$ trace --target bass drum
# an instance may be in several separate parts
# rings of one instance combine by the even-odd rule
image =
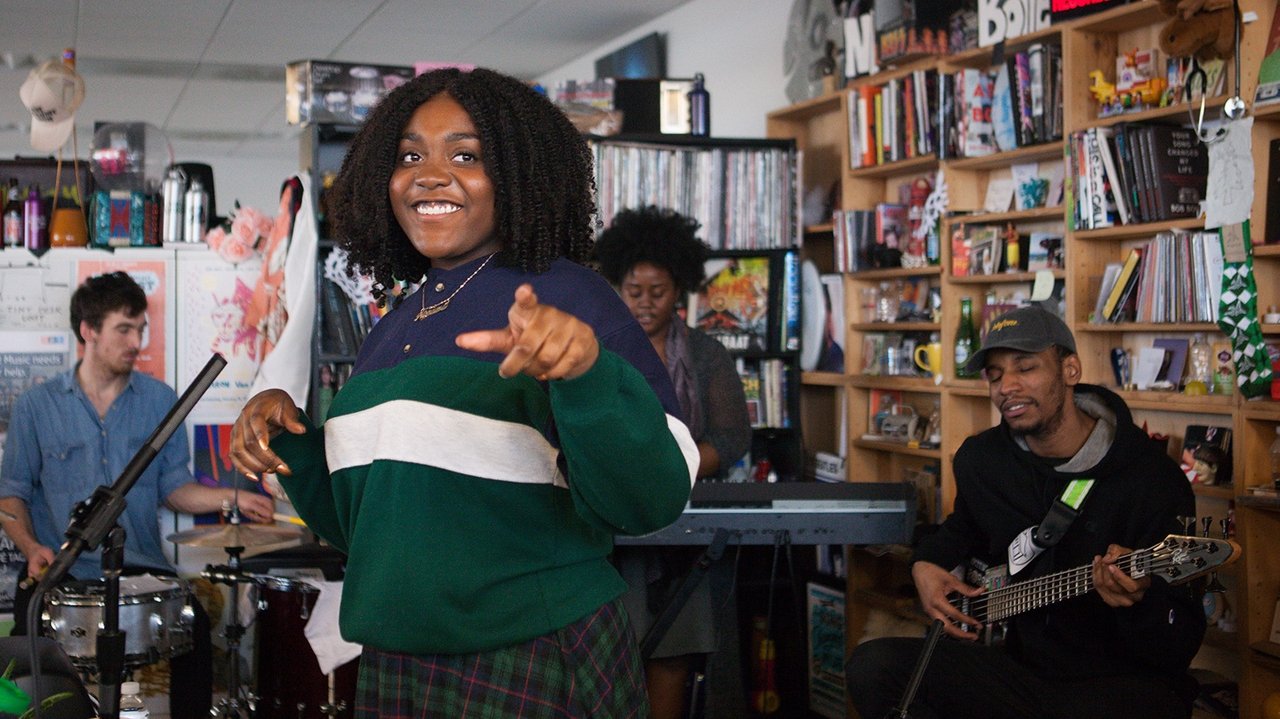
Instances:
[[[256,648],[256,674],[259,699],[255,716],[259,719],[323,719],[352,716],[358,672],[358,658],[343,665],[329,675],[323,674],[304,631],[320,591],[303,580],[287,578],[265,577],[258,581],[258,602]]]

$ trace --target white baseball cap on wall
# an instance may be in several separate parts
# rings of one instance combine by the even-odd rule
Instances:
[[[60,60],[50,60],[32,70],[20,90],[21,100],[30,112],[32,125],[30,141],[32,147],[39,151],[53,151],[64,145],[73,130],[74,116],[85,97],[85,86],[83,78],[73,69]]]

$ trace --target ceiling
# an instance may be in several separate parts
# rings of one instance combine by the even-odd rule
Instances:
[[[0,158],[37,155],[28,144],[29,116],[19,97],[19,88],[33,65],[59,55],[64,47],[76,47],[78,70],[86,80],[87,96],[76,117],[80,157],[88,157],[94,122],[146,121],[164,130],[178,159],[297,157],[297,130],[284,121],[284,65],[296,59],[317,59],[407,65],[420,61],[473,63],[531,79],[584,55],[604,43],[670,11],[689,0],[225,0],[0,0]]]

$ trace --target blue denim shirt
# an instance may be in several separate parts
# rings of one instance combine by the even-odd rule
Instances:
[[[99,486],[113,484],[128,463],[149,438],[178,399],[174,389],[143,373],[133,371],[128,384],[102,420],[75,378],[75,369],[28,389],[14,404],[0,472],[0,497],[17,497],[26,503],[37,539],[55,552],[63,544],[72,509]],[[172,570],[162,550],[157,509],[176,488],[193,481],[189,468],[188,438],[184,427],[177,430],[126,495],[127,505],[118,522],[126,531],[125,565]],[[83,553],[70,573],[81,580],[102,577],[99,551]]]

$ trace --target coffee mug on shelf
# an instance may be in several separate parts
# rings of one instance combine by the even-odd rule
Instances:
[[[941,346],[940,342],[930,342],[916,347],[914,353],[914,360],[917,367],[937,377],[941,377],[941,363],[942,359]]]

